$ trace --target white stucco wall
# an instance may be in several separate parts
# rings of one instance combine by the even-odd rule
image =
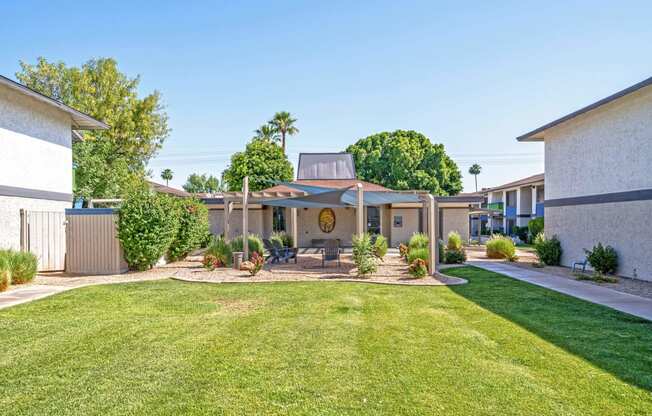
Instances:
[[[25,198],[0,196],[0,249],[12,248],[16,250],[20,249],[20,209],[36,211],[50,211],[63,212],[66,208],[70,208],[70,202],[53,201]]]
[[[248,233],[264,237],[263,220],[263,209],[250,209],[248,212]],[[221,209],[209,209],[209,222],[210,230],[213,235],[221,235],[224,231],[224,210],[220,208]],[[229,217],[229,239],[242,234],[242,209],[233,209]]]
[[[0,185],[71,194],[72,189],[71,119],[69,115],[30,98],[17,93],[0,85],[0,141],[2,148],[0,155]]]
[[[652,155],[652,88],[648,87],[627,97],[580,116],[574,120],[554,128],[546,133],[545,148],[545,200],[552,199],[652,188],[652,176],[649,172]]]

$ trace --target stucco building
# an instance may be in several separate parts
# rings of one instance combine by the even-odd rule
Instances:
[[[77,130],[106,129],[107,125],[87,115],[0,75],[0,194],[0,248],[21,249],[21,210],[39,212],[56,212],[61,213],[72,204],[73,173],[72,160],[72,133]],[[41,246],[48,244],[40,241]]]
[[[628,88],[516,138],[521,141],[543,141],[545,150],[545,231],[548,236],[558,235],[563,249],[562,264],[567,265],[585,258],[584,249],[589,249],[599,242],[613,246],[619,254],[619,274],[652,281],[652,223],[649,218],[652,211],[652,176],[650,172],[652,165],[652,77]]]
[[[342,246],[350,246],[356,227],[356,210],[352,206],[291,208],[269,205],[276,199],[304,196],[315,190],[326,189],[353,189],[360,183],[364,192],[379,195],[397,193],[385,187],[356,179],[355,168],[351,153],[302,153],[299,158],[296,180],[289,184],[279,184],[258,192],[251,192],[249,208],[248,232],[266,237],[275,231],[293,232],[296,223],[297,247],[318,247],[327,239],[339,239]],[[416,232],[426,232],[426,212],[422,199],[426,192],[418,191],[401,191],[403,195],[413,194],[413,201],[392,203],[385,201],[372,205],[365,206],[364,218],[367,233],[384,235],[391,246],[395,247],[408,240]],[[440,238],[445,238],[449,231],[458,231],[466,242],[469,238],[469,211],[471,207],[480,206],[482,196],[473,194],[450,197],[434,197],[438,202],[440,214],[438,232]],[[202,198],[208,206],[212,234],[217,235],[227,233],[229,238],[242,234],[242,207],[238,202],[242,197],[240,193],[226,193],[217,198]],[[333,221],[332,228],[324,227],[321,219],[326,213]],[[229,207],[228,223],[225,220],[225,206]]]
[[[514,226],[522,227],[527,226],[531,219],[544,216],[544,194],[545,190],[544,179],[544,173],[524,178],[491,188],[483,189],[482,193],[485,198],[484,208],[496,210],[499,214],[484,219],[486,223],[485,228],[489,230],[498,231],[508,234],[512,234]]]

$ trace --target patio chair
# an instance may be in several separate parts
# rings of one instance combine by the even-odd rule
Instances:
[[[576,270],[576,268],[579,269],[579,265],[580,267],[581,265],[582,273],[585,273],[586,268],[588,261],[589,260],[585,259],[582,261],[574,262],[572,266],[572,272],[574,273]]]
[[[275,263],[279,263],[282,257],[282,253],[267,239],[263,239],[264,248],[268,253],[265,259],[266,261],[267,262],[272,264]]]
[[[294,259],[294,263],[297,264],[297,255],[298,249],[296,248],[283,246],[277,239],[271,242],[275,249],[279,252],[281,256],[278,261],[284,260],[287,264],[290,260]]]
[[[323,248],[321,249],[322,257],[322,267],[325,267],[325,261],[337,261],[338,269],[340,266],[340,255],[341,251],[339,245],[339,241],[331,239],[326,241]]]

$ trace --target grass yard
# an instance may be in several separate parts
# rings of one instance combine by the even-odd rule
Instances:
[[[279,414],[606,415],[652,415],[652,323],[479,269],[464,267],[449,273],[469,279],[470,284],[454,287],[400,287],[351,283],[189,284],[170,280],[89,287],[60,294],[48,299],[0,311],[0,414],[54,415],[89,414]]]

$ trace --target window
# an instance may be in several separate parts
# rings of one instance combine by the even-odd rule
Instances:
[[[273,222],[272,227],[273,231],[278,232],[286,230],[285,211],[285,207],[273,207]]]
[[[378,207],[370,206],[367,209],[367,231],[371,234],[380,234],[380,210]]]

